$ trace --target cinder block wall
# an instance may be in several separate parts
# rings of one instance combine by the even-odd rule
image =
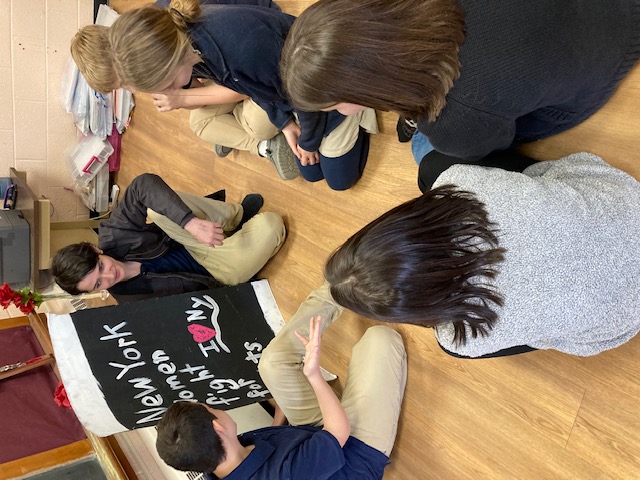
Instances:
[[[60,85],[62,70],[69,56],[69,41],[79,28],[93,22],[93,0],[0,0],[0,176],[8,175],[10,166],[28,172],[27,177],[30,185],[36,195],[48,197],[54,206],[53,220],[68,220],[88,218],[88,211],[72,192],[65,190],[71,183],[64,160],[64,151],[76,141],[76,132],[71,116],[64,111],[60,98]]]

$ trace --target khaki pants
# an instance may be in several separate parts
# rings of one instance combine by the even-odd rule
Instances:
[[[387,455],[391,454],[397,431],[397,425],[406,382],[406,354],[401,336],[391,328],[384,326],[376,326],[368,329],[353,349],[346,383],[341,402],[351,425],[351,435]],[[259,365],[260,376],[292,425],[322,425],[322,417],[317,399],[302,370],[305,348],[295,335],[295,330],[308,338],[309,317],[315,315],[323,315],[323,331],[339,316],[343,309],[333,301],[326,284],[309,296],[294,316],[263,352]]]
[[[378,128],[375,110],[368,108],[363,111],[346,117],[341,124],[322,140],[319,151],[323,156],[333,158],[339,157],[351,151],[357,141],[360,127],[370,134],[378,134]]]
[[[199,242],[187,231],[164,216],[148,209],[148,217],[171,238],[184,246],[194,259],[206,269],[219,281],[227,285],[236,285],[250,280],[280,248],[286,238],[286,232],[282,217],[271,212],[260,213],[246,222],[238,232],[224,239],[223,245],[215,247],[207,246]],[[181,192],[176,192],[198,218],[220,223],[225,232],[229,232],[236,228],[242,218],[243,210],[241,205],[222,202],[203,197]]]
[[[212,145],[219,145],[249,152],[258,156],[258,143],[262,140],[269,140],[279,133],[278,129],[271,123],[266,112],[250,98],[237,103],[208,106],[193,110],[190,114],[190,126],[195,134]],[[360,126],[373,135],[378,132],[376,115],[373,109],[368,108],[361,112],[346,117],[341,124],[322,140],[319,150],[323,156],[332,158],[339,157],[351,151],[357,140]]]
[[[272,139],[279,131],[270,121],[266,112],[251,99],[246,99],[241,102],[236,103],[208,106],[192,110],[190,114],[190,126],[195,134],[210,144],[223,146],[250,152],[258,156],[258,141]]]

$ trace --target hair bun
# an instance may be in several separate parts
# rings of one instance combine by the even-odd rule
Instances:
[[[185,28],[186,26],[187,21],[185,17],[182,12],[180,12],[177,8],[173,7],[171,7],[167,10],[174,23],[181,28]]]

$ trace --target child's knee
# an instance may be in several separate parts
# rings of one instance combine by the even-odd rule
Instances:
[[[317,182],[322,180],[325,178],[321,168],[319,164],[302,166],[298,158],[296,156],[296,161],[298,165],[301,175],[306,181],[311,182]]]
[[[264,232],[265,235],[272,237],[277,245],[281,245],[284,241],[286,237],[286,228],[283,220],[281,216],[273,212],[262,212],[249,221],[255,222],[257,228]]]
[[[273,354],[274,349],[270,348],[271,344],[278,338],[277,335],[263,351],[258,365],[258,369],[260,376],[264,382],[269,382],[269,379],[273,377],[273,375],[277,375],[275,364],[273,360],[274,355]]]
[[[200,137],[205,128],[209,124],[210,120],[206,118],[202,118],[201,116],[195,117],[191,115],[189,120],[189,124],[192,131],[196,136]]]
[[[371,345],[373,349],[378,350],[378,345],[383,350],[384,350],[390,347],[404,349],[404,345],[402,337],[398,332],[391,328],[383,325],[379,325],[368,328],[359,343]]]
[[[285,329],[279,333],[273,338],[262,352],[258,367],[261,377],[265,383],[269,383],[270,380],[275,381],[282,377],[283,373],[294,369],[296,370],[301,368],[302,360],[304,354],[304,350],[301,351],[297,346],[299,340],[295,338],[292,331]]]
[[[280,131],[272,124],[267,125],[261,124],[249,124],[244,126],[248,134],[254,139],[260,141],[269,140],[275,137]]]
[[[338,191],[343,191],[348,189],[352,187],[359,179],[361,175],[356,175],[358,176],[352,177],[344,176],[336,178],[326,177],[326,181],[328,186],[333,190]]]

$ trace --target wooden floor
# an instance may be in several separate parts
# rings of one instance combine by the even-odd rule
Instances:
[[[402,325],[395,327],[405,338],[409,360],[409,377],[396,445],[385,475],[386,480],[431,479],[640,479],[640,337],[619,348],[587,359],[549,351],[541,351],[513,357],[477,361],[459,360],[443,354],[429,329]],[[188,125],[188,112],[157,113],[146,95],[137,95],[133,123],[124,137],[122,167],[117,179],[121,189],[142,172],[157,172],[175,189],[204,194],[226,187],[229,201],[239,201],[246,193],[259,192],[265,197],[265,209],[283,215],[290,233],[283,248],[261,273],[268,278],[285,319],[289,318],[310,291],[321,284],[323,263],[330,252],[366,223],[396,205],[419,194],[416,184],[417,167],[412,158],[408,144],[399,144],[395,138],[395,114],[380,114],[381,133],[372,139],[369,161],[363,177],[349,192],[333,192],[324,183],[310,184],[300,178],[289,182],[279,180],[271,163],[238,151],[223,159],[214,158],[211,147],[192,135]],[[598,114],[568,133],[527,146],[526,152],[538,159],[553,159],[578,151],[594,152],[640,179],[640,115],[640,69],[636,68],[611,100]],[[324,336],[323,366],[339,374],[343,383],[352,345],[373,322],[348,312]],[[298,15],[310,2],[299,0],[279,1],[285,11]],[[128,0],[112,0],[111,5],[120,11],[145,3]]]

